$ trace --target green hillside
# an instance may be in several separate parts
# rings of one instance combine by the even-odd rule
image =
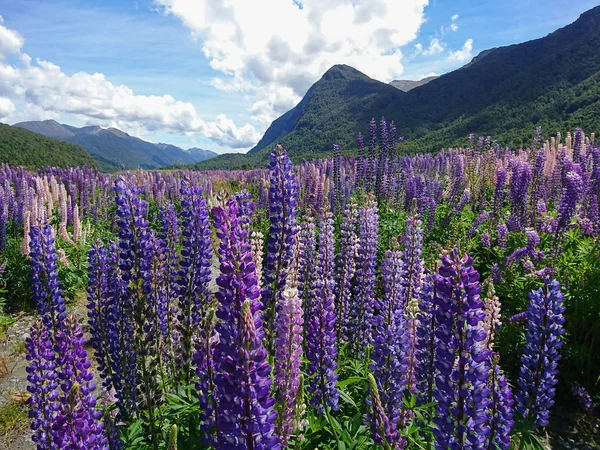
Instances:
[[[82,148],[73,144],[46,137],[24,129],[12,127],[5,124],[0,124],[0,162],[35,169],[44,166],[55,166],[59,167],[82,166],[96,167],[96,161]]]

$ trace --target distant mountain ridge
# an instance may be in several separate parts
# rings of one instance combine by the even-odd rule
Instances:
[[[102,169],[112,171],[116,170],[141,168],[152,169],[178,164],[193,164],[217,156],[217,154],[211,151],[195,148],[188,150],[169,144],[155,144],[130,135],[115,128],[104,129],[98,126],[76,127],[59,123],[54,120],[18,122],[14,127],[22,128],[46,136],[75,144],[85,149],[98,162]]]
[[[96,167],[97,163],[85,149],[71,143],[44,136],[38,133],[0,123],[0,163],[5,163],[30,169],[37,169],[44,166],[68,167],[81,166]]]
[[[567,131],[579,126],[590,132],[600,132],[600,32],[600,5],[584,13],[574,22],[544,37],[523,43],[483,51],[465,66],[404,92],[388,84],[372,79],[351,67],[343,65],[332,66],[309,90],[297,106],[272,122],[260,141],[245,157],[225,155],[197,165],[197,168],[233,168],[264,164],[268,154],[275,144],[281,143],[294,160],[309,159],[331,154],[333,144],[340,144],[343,150],[355,148],[358,131],[368,136],[368,123],[371,118],[395,121],[399,135],[407,138],[400,148],[411,151],[436,151],[443,147],[465,144],[469,133],[491,136],[504,144],[522,145],[531,141],[535,126],[541,126],[546,137],[558,131]]]
[[[389,84],[404,92],[407,92],[415,88],[426,84],[435,79],[439,76],[430,76],[424,78],[420,80],[392,80]]]

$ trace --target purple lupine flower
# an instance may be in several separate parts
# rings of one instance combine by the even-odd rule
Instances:
[[[274,327],[282,292],[285,287],[289,269],[292,263],[297,231],[297,201],[298,191],[295,176],[292,170],[292,163],[283,147],[278,145],[270,156],[269,168],[270,172],[269,205],[269,213],[270,225],[267,243],[267,250],[261,296],[263,307],[265,331],[267,340],[266,344],[268,352],[273,349],[274,339]]]
[[[299,239],[299,255],[298,284],[299,296],[302,301],[305,316],[309,317],[315,299],[312,294],[314,275],[316,268],[317,253],[316,250],[316,229],[313,219],[310,215],[300,226]],[[305,320],[305,328],[307,323]]]
[[[311,403],[321,413],[327,405],[334,410],[339,409],[339,392],[336,386],[338,376],[335,372],[337,365],[336,361],[337,353],[336,343],[337,339],[335,327],[336,317],[334,306],[335,289],[334,266],[334,235],[332,214],[328,212],[321,221],[317,265],[313,281],[313,288],[314,298],[307,321],[306,346],[306,356],[309,362],[307,372],[311,378],[308,390],[311,394]]]
[[[179,340],[178,347],[178,354],[180,362],[180,370],[185,384],[189,384],[193,370],[192,366],[194,346],[194,336],[208,305],[210,296],[209,285],[211,279],[212,251],[208,209],[200,186],[192,185],[187,180],[183,180],[180,192],[182,197],[181,202],[182,243],[181,258],[179,262],[178,287],[179,311],[177,317],[177,328]]]
[[[505,261],[505,266],[519,261],[527,256],[532,256],[537,259],[540,255],[536,248],[541,242],[540,238],[538,234],[535,230],[531,229],[527,229],[525,233],[527,238],[527,243],[525,247],[517,248],[512,254],[507,257]]]
[[[274,401],[269,392],[271,381],[270,373],[271,369],[267,361],[267,353],[258,336],[251,310],[251,300],[246,299],[241,308],[235,345],[233,354],[229,355],[227,360],[222,360],[216,380],[219,391],[219,426],[220,434],[217,448],[237,448],[263,450],[278,450],[282,447],[276,434],[274,424],[277,414],[273,409]]]
[[[500,370],[499,357],[498,353],[492,356],[492,366],[489,383],[491,393],[489,406],[489,434],[487,438],[487,444],[482,448],[491,449],[509,450],[511,445],[510,431],[514,423],[512,407],[514,403],[512,391],[505,376]]]
[[[401,410],[402,400],[407,381],[407,356],[405,351],[407,340],[407,332],[404,317],[404,289],[403,281],[405,274],[404,264],[402,252],[392,244],[392,249],[386,251],[381,268],[383,283],[383,296],[375,300],[375,314],[373,318],[373,351],[371,356],[372,360],[370,367],[375,377],[381,398],[382,409],[395,430],[401,419]]]
[[[176,349],[175,344],[176,340],[177,317],[178,309],[174,301],[179,290],[178,280],[179,266],[179,257],[178,247],[181,235],[177,214],[173,203],[161,207],[160,213],[161,231],[160,238],[161,252],[164,259],[163,263],[164,273],[162,298],[158,305],[159,330],[161,335],[163,348],[162,357],[170,367],[169,371],[173,376],[177,371],[175,353]]]
[[[359,212],[359,239],[353,290],[352,304],[350,306],[350,315],[347,336],[352,336],[351,351],[355,354],[363,354],[365,347],[371,343],[371,329],[375,289],[375,277],[377,253],[379,220],[377,206],[373,197],[369,196]]]
[[[508,222],[509,231],[516,231],[523,230],[526,224],[528,199],[528,192],[531,181],[532,174],[530,165],[526,162],[515,161],[510,181],[511,213]]]
[[[433,389],[436,374],[435,363],[436,339],[435,335],[436,323],[435,304],[434,300],[436,296],[436,286],[435,281],[437,274],[427,273],[424,281],[419,304],[419,311],[417,316],[420,326],[416,329],[417,337],[417,348],[416,355],[417,367],[416,373],[418,396],[419,403],[425,404],[433,402]]]
[[[503,211],[505,195],[506,191],[505,189],[507,177],[507,172],[505,168],[499,167],[496,171],[496,181],[493,200],[493,215],[495,220],[497,221],[501,219]]]
[[[525,311],[523,312],[517,313],[511,316],[508,320],[509,323],[525,323],[528,317],[528,313],[529,312]]]
[[[417,330],[420,326],[418,319],[419,302],[425,274],[424,269],[424,263],[422,255],[423,237],[422,223],[414,207],[413,212],[406,221],[406,231],[404,239],[405,248],[403,265],[404,279],[403,306],[406,330],[406,376],[406,387],[411,394],[415,394],[417,390],[416,370],[418,364],[417,357]]]
[[[517,383],[520,389],[516,396],[516,409],[525,420],[529,420],[534,428],[546,426],[548,422],[550,409],[554,403],[555,386],[557,382],[559,351],[563,343],[561,337],[564,332],[564,316],[563,295],[558,281],[547,278],[544,282],[544,287],[529,293],[530,301],[527,313],[526,331],[525,336],[526,342],[521,359],[521,366]]]
[[[497,235],[498,247],[501,248],[505,248],[506,246],[507,241],[509,233],[508,227],[503,223],[499,223],[497,227]]]
[[[98,450],[108,449],[107,440],[103,433],[103,425],[101,421],[102,412],[96,408],[96,397],[93,392],[96,386],[93,380],[94,375],[89,369],[91,364],[87,357],[87,352],[84,347],[86,341],[74,315],[69,315],[65,320],[64,327],[57,332],[55,346],[56,363],[62,392],[59,396],[61,407],[53,425],[54,435],[54,444],[59,448],[64,448]]]
[[[220,274],[217,280],[219,291],[215,294],[218,302],[216,332],[220,339],[214,350],[216,397],[218,401],[215,424],[217,448],[280,449],[281,445],[273,431],[276,413],[273,409],[274,401],[269,394],[271,382],[271,368],[266,360],[267,353],[261,342],[261,328],[260,303],[255,266],[253,259],[247,219],[238,201],[234,197],[224,205],[212,209],[218,236],[220,240],[219,250]]]
[[[364,138],[360,132],[359,133],[357,139],[357,147],[358,151],[357,162],[357,169],[356,182],[358,187],[363,187],[365,183],[366,168],[365,165],[368,161],[365,154],[365,147]]]
[[[565,186],[559,208],[559,214],[556,232],[558,234],[567,228],[575,211],[576,206],[581,198],[582,192],[582,180],[580,175],[575,172],[571,171],[567,173],[565,181]]]
[[[356,259],[358,251],[359,239],[357,233],[358,215],[358,211],[356,203],[350,202],[344,211],[340,226],[340,250],[336,257],[336,299],[337,323],[337,332],[339,338],[347,341],[351,340],[347,334],[347,326],[350,302],[349,300],[352,295],[352,284],[356,270]]]
[[[492,279],[495,284],[498,284],[505,280],[504,279],[502,275],[502,272],[498,264],[499,263],[494,263],[491,268],[490,271]]]
[[[491,237],[489,233],[487,232],[483,232],[485,233],[482,233],[480,238],[482,247],[486,248],[490,248],[491,246]]]
[[[470,237],[471,236],[476,232],[480,225],[481,225],[487,221],[489,217],[489,214],[485,211],[481,213],[476,217],[468,231]]]
[[[334,194],[334,200],[333,204],[335,208],[334,212],[338,213],[341,202],[341,188],[340,157],[340,149],[339,145],[335,144],[333,146],[333,172]]]
[[[88,286],[87,290],[88,296],[88,321],[91,336],[90,342],[94,350],[94,354],[100,376],[107,391],[113,388],[113,380],[117,375],[114,371],[121,371],[121,367],[115,368],[111,356],[110,340],[115,338],[113,331],[115,317],[113,309],[116,305],[110,294],[110,284],[117,280],[108,280],[109,270],[109,254],[105,246],[99,243],[94,243],[88,253]]]
[[[367,177],[368,180],[367,185],[367,191],[371,191],[374,189],[375,183],[377,160],[376,150],[377,138],[377,124],[374,118],[370,120],[369,129],[369,151]]]
[[[383,117],[379,124],[380,133],[379,148],[379,154],[377,166],[377,172],[375,188],[376,194],[378,198],[382,198],[382,191],[384,170],[385,162],[387,158],[388,144],[388,132],[387,123]]]
[[[30,248],[31,280],[34,300],[39,314],[46,327],[53,336],[61,329],[66,315],[66,309],[58,275],[57,257],[52,228],[49,224],[40,226],[32,226],[30,232]]]
[[[289,286],[283,291],[280,311],[277,318],[277,330],[275,350],[275,374],[274,383],[277,413],[276,433],[279,437],[281,443],[284,447],[294,432],[295,403],[299,386],[300,367],[302,360],[303,326],[304,320],[301,300],[298,295],[297,287]]]
[[[573,394],[582,408],[583,408],[585,412],[590,413],[592,412],[594,407],[592,399],[590,395],[582,385],[577,382],[571,383],[571,390]]]
[[[368,378],[369,383],[370,397],[368,402],[370,411],[368,418],[368,422],[370,425],[373,438],[375,443],[381,445],[386,450],[402,450],[406,445],[406,441],[400,437],[395,425],[391,423],[384,409],[380,399],[377,383],[373,375],[369,373]]]
[[[29,409],[29,415],[32,419],[31,428],[33,432],[32,438],[39,450],[55,448],[53,444],[54,435],[53,426],[56,420],[60,407],[58,400],[58,388],[59,382],[56,368],[54,350],[49,331],[41,320],[37,320],[31,325],[30,334],[26,339],[25,346],[27,350],[27,359],[29,363],[27,367],[27,376],[28,384],[27,388],[31,395],[28,401]]]
[[[438,346],[435,358],[436,367],[439,373],[434,392],[434,397],[437,401],[434,435],[436,439],[436,449],[463,448],[470,446],[481,449],[489,431],[485,425],[489,392],[487,384],[490,367],[489,352],[481,344],[486,338],[486,334],[482,327],[484,316],[482,309],[483,303],[479,296],[481,289],[479,282],[479,275],[473,267],[473,259],[466,255],[461,259],[456,248],[450,254],[443,257],[437,280],[436,315],[437,326],[436,335]]]

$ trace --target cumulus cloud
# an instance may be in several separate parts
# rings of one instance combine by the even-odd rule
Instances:
[[[448,57],[451,61],[464,62],[472,59],[473,39],[469,38],[465,42],[462,49],[455,51],[450,53]]]
[[[126,85],[114,85],[100,73],[91,74],[83,72],[67,75],[56,65],[51,62],[39,59],[34,62],[27,54],[20,54],[18,62],[13,65],[0,61],[0,119],[15,114],[15,101],[22,105],[27,119],[59,118],[60,113],[72,114],[89,124],[115,127],[138,134],[148,131],[168,132],[208,138],[222,146],[238,149],[249,148],[260,139],[260,135],[252,125],[236,126],[232,120],[221,114],[213,121],[204,121],[191,103],[178,100],[169,95],[139,95]],[[19,54],[23,41],[17,33],[0,24],[0,51]],[[22,40],[6,43],[1,39],[7,36],[17,36]]]
[[[24,38],[20,34],[15,31],[10,29],[3,25],[4,21],[3,17],[0,14],[0,59],[4,59],[7,55],[18,53],[24,44]]]
[[[13,114],[15,110],[15,106],[11,100],[5,97],[0,97],[0,121],[9,117]]]
[[[458,21],[459,15],[460,14],[455,14],[451,16],[452,23],[453,21],[454,23],[457,19]]]
[[[421,52],[425,55],[434,55],[443,52],[445,47],[443,42],[436,38],[432,38],[430,41],[429,47]]]
[[[175,16],[189,29],[194,39],[201,43],[203,54],[213,69],[224,74],[212,86],[227,90],[251,90],[258,95],[258,101],[248,110],[258,122],[266,124],[296,104],[310,86],[332,65],[342,63],[348,64],[372,77],[385,81],[395,78],[403,72],[401,47],[414,40],[424,19],[423,10],[429,0],[373,0],[358,2],[351,0],[337,0],[324,2],[320,0],[285,1],[281,0],[154,0],[163,13]]]

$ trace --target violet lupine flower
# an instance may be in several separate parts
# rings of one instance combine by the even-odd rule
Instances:
[[[499,167],[496,171],[496,181],[493,200],[493,215],[495,220],[498,221],[502,216],[504,204],[505,195],[506,191],[505,189],[507,177],[507,172],[505,168]]]
[[[404,239],[405,248],[403,266],[404,278],[403,307],[406,330],[406,345],[405,349],[406,355],[406,387],[412,395],[417,391],[416,368],[418,364],[416,353],[417,349],[417,330],[420,326],[418,319],[419,302],[425,274],[422,254],[423,238],[422,222],[419,218],[415,207],[413,212],[406,221],[406,233]]]
[[[54,435],[54,442],[57,448],[100,450],[108,449],[107,440],[103,433],[103,425],[101,421],[102,412],[96,408],[96,397],[93,392],[96,386],[93,380],[94,375],[89,369],[91,364],[87,357],[87,352],[84,347],[86,341],[75,317],[71,315],[65,319],[64,327],[56,335],[55,352],[61,391],[59,398],[62,405],[53,425]]]
[[[300,367],[302,360],[303,326],[304,320],[301,300],[298,295],[297,287],[290,286],[283,290],[280,310],[277,319],[277,330],[275,350],[275,374],[274,383],[277,413],[276,433],[279,437],[281,443],[284,447],[294,432],[294,425],[295,405],[299,383]]]
[[[508,227],[503,223],[499,223],[497,227],[497,235],[498,247],[501,248],[505,248],[506,246],[507,241],[509,233]]]
[[[309,362],[307,372],[311,378],[308,390],[312,395],[310,402],[321,413],[327,405],[334,410],[339,409],[339,392],[336,387],[338,375],[334,372],[337,368],[336,358],[337,354],[336,343],[337,339],[335,327],[336,317],[334,306],[334,291],[335,287],[334,268],[334,235],[332,214],[328,212],[321,221],[319,233],[319,246],[316,270],[314,274],[313,285],[314,300],[308,317],[306,339],[306,356]]]
[[[352,336],[351,351],[355,354],[362,354],[364,350],[371,342],[371,330],[372,318],[375,295],[376,266],[378,238],[378,224],[379,220],[377,206],[373,197],[369,196],[359,212],[359,239],[353,290],[353,295],[351,302],[347,336]]]
[[[350,202],[344,211],[340,226],[340,250],[336,256],[336,295],[337,329],[338,337],[346,341],[350,340],[347,334],[347,325],[349,312],[350,300],[352,293],[352,283],[356,270],[356,259],[358,251],[359,239],[357,233],[358,215],[358,211],[356,203]]]
[[[482,247],[486,248],[490,248],[491,246],[491,237],[489,233],[488,232],[484,232],[483,234],[482,232],[480,239]]]
[[[368,161],[365,155],[365,146],[364,139],[360,131],[357,138],[357,147],[358,151],[357,162],[357,169],[356,182],[357,186],[362,188],[365,183],[365,177],[366,171],[365,164]]]
[[[559,208],[559,214],[556,232],[558,235],[567,228],[575,211],[577,204],[581,198],[582,192],[582,180],[580,175],[575,172],[571,171],[567,173],[565,181],[565,186]]]
[[[29,415],[32,420],[31,427],[33,434],[32,438],[39,450],[54,448],[53,440],[55,435],[53,427],[60,408],[58,400],[58,388],[59,382],[56,368],[54,350],[49,331],[41,320],[37,320],[31,325],[30,334],[26,339],[25,345],[27,352],[27,359],[29,363],[27,367],[27,376],[28,384],[27,388],[31,395],[28,401],[29,409]]]
[[[375,188],[377,197],[381,199],[383,194],[382,189],[384,172],[384,168],[387,157],[388,145],[388,135],[387,122],[382,118],[379,125],[380,127],[380,145],[378,162],[377,167],[377,172],[376,183]]]
[[[53,336],[61,329],[66,316],[66,309],[58,275],[58,258],[54,244],[53,230],[49,223],[41,226],[32,226],[30,232],[30,248],[31,280],[34,300],[39,314],[47,328]]]
[[[88,286],[87,290],[88,296],[88,321],[91,336],[90,342],[94,350],[94,354],[100,376],[106,390],[110,391],[113,387],[113,380],[116,375],[114,371],[121,372],[121,367],[114,368],[109,341],[117,337],[112,334],[116,319],[114,310],[115,305],[111,296],[109,284],[117,281],[109,279],[109,254],[105,246],[99,243],[94,243],[88,253]]]
[[[340,157],[340,149],[339,145],[335,144],[333,146],[333,172],[334,194],[334,200],[335,214],[339,211],[341,200],[341,190]]]
[[[594,407],[592,399],[590,395],[582,385],[577,382],[571,383],[571,390],[573,394],[582,408],[583,408],[585,412],[590,413],[592,412]]]
[[[514,424],[512,407],[514,403],[512,391],[505,376],[500,370],[499,357],[498,353],[492,356],[492,367],[489,381],[491,394],[490,401],[488,406],[489,410],[489,434],[487,438],[487,443],[483,448],[490,449],[509,450],[511,445],[510,431]]]
[[[482,327],[484,316],[482,309],[483,303],[479,296],[481,289],[479,282],[479,275],[473,267],[473,259],[466,255],[461,259],[458,255],[458,250],[454,249],[450,254],[443,257],[437,280],[436,315],[437,326],[436,335],[438,346],[435,357],[436,368],[439,372],[433,397],[438,401],[434,432],[436,439],[436,449],[460,448],[482,448],[489,430],[485,425],[487,414],[489,391],[487,384],[490,369],[489,352],[481,344],[486,338],[486,334]]]
[[[297,230],[297,201],[298,191],[295,176],[292,170],[292,163],[283,147],[278,145],[270,156],[269,168],[270,172],[269,205],[269,215],[270,225],[267,243],[267,250],[261,296],[263,308],[267,350],[272,351],[274,342],[274,327],[282,292],[285,287],[289,269],[292,264]]]
[[[176,350],[175,343],[177,338],[176,334],[178,309],[174,302],[179,291],[178,279],[179,269],[179,257],[178,247],[181,235],[177,214],[173,203],[161,207],[160,214],[161,229],[160,238],[161,254],[163,258],[164,277],[163,282],[161,300],[158,305],[159,330],[162,340],[163,351],[161,356],[166,363],[170,365],[169,371],[173,376],[177,371],[175,354]]]
[[[495,284],[498,284],[504,281],[503,275],[498,263],[494,263],[491,268],[490,271],[492,279]]]
[[[299,295],[303,305],[305,316],[310,317],[310,312],[315,299],[312,294],[313,282],[315,275],[317,255],[316,244],[316,228],[312,216],[308,216],[305,222],[301,223],[299,235],[299,256],[298,285]],[[305,320],[305,328],[307,323]]]
[[[179,310],[177,317],[177,327],[179,338],[178,350],[181,367],[181,372],[185,384],[189,384],[193,370],[192,365],[194,346],[194,335],[200,324],[210,298],[209,284],[211,279],[212,252],[211,241],[212,233],[209,224],[209,215],[206,203],[200,186],[192,185],[187,180],[183,180],[181,190],[182,243],[181,258],[179,262],[178,286]]]
[[[436,324],[435,304],[434,300],[436,296],[436,287],[435,280],[438,274],[432,273],[427,273],[423,285],[417,318],[420,325],[417,329],[417,345],[416,356],[417,366],[416,370],[417,388],[419,393],[418,400],[421,405],[433,402],[433,387],[435,383],[436,368],[435,367],[436,338],[435,334]]]
[[[405,351],[407,340],[407,332],[404,317],[404,289],[403,281],[405,274],[403,256],[401,251],[394,248],[387,251],[382,262],[383,293],[382,298],[374,300],[376,313],[373,318],[373,351],[371,356],[372,360],[370,367],[375,377],[381,398],[381,403],[384,413],[389,420],[393,428],[396,429],[401,419],[401,412],[402,400],[407,381],[407,360]]]
[[[519,261],[527,256],[532,256],[537,259],[541,254],[535,249],[541,242],[540,238],[538,234],[535,230],[531,229],[527,229],[525,233],[527,238],[527,243],[525,247],[517,248],[512,254],[507,257],[505,261],[505,266]]]
[[[469,188],[466,188],[460,198],[453,211],[453,215],[456,215],[460,213],[469,202],[470,200],[470,195],[471,193]]]
[[[274,401],[269,394],[271,382],[271,368],[266,360],[267,353],[261,342],[261,333],[260,301],[247,221],[237,200],[233,197],[226,205],[213,208],[217,236],[220,240],[219,250],[220,274],[217,280],[219,291],[215,294],[219,305],[216,314],[219,320],[215,328],[220,340],[214,350],[216,397],[218,401],[215,426],[217,433],[217,448],[264,449],[280,449],[281,445],[273,431],[276,413],[273,409]]]
[[[516,231],[523,230],[526,224],[528,199],[528,191],[531,180],[532,174],[530,165],[526,162],[515,161],[510,182],[511,212],[508,222],[509,231]]]
[[[369,139],[369,151],[367,177],[367,191],[371,191],[374,189],[375,183],[377,160],[376,148],[377,140],[377,124],[374,118],[372,118],[369,125],[369,130],[370,134]]]
[[[573,154],[573,161],[578,164],[584,145],[584,140],[585,136],[581,128],[576,128],[574,133]]]
[[[386,414],[381,402],[376,381],[372,374],[368,375],[370,395],[369,401],[370,413],[368,419],[370,425],[373,438],[376,444],[382,445],[385,450],[402,449],[406,446],[406,442],[401,438],[394,424],[390,422],[389,418]]]
[[[527,312],[526,330],[525,334],[526,342],[521,359],[522,364],[517,382],[520,389],[516,396],[516,409],[525,420],[529,420],[534,428],[546,426],[548,422],[550,409],[554,403],[555,386],[557,382],[559,351],[563,343],[561,337],[564,332],[564,316],[563,295],[558,281],[547,278],[544,282],[544,287],[529,293],[530,302]]]

